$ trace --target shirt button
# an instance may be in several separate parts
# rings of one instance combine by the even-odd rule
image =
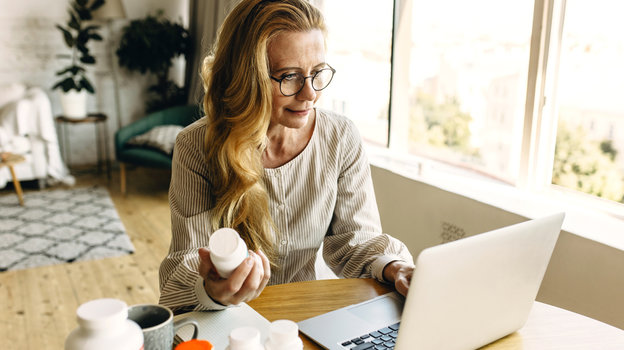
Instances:
[[[287,241],[286,240],[282,240],[281,243],[282,245],[286,245],[287,243]]]
[[[285,206],[284,204],[279,204],[278,207],[280,210],[284,210]]]

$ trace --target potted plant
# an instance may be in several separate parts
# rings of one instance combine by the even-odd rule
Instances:
[[[159,10],[155,15],[149,15],[145,18],[131,21],[123,30],[119,48],[116,52],[119,60],[119,65],[131,71],[140,71],[143,75],[147,72],[156,75],[156,82],[149,87],[150,98],[147,102],[146,111],[151,112],[178,105],[186,104],[186,89],[178,86],[168,78],[173,59],[181,55],[186,55],[189,51],[191,43],[188,31],[181,25],[170,21],[164,17],[163,11]]]
[[[70,5],[69,12],[70,17],[65,26],[55,25],[62,33],[65,42],[71,50],[71,55],[59,55],[62,57],[71,58],[71,64],[55,74],[61,78],[51,89],[61,89],[61,103],[63,110],[63,115],[69,118],[84,118],[86,115],[86,106],[87,92],[92,94],[96,91],[93,86],[86,76],[86,70],[84,65],[95,64],[96,60],[90,53],[87,44],[89,40],[101,41],[102,37],[96,32],[100,27],[96,25],[88,25],[84,23],[92,19],[92,12],[102,6],[106,0],[73,0]]]

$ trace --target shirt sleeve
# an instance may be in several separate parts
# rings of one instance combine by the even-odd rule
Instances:
[[[398,260],[413,265],[413,258],[404,244],[395,238],[382,232],[368,160],[364,151],[360,136],[352,122],[348,122],[345,137],[341,138],[341,152],[343,160],[337,182],[337,194],[335,207],[329,230],[324,240],[323,257],[327,264],[338,276],[350,278],[365,277],[372,277],[382,282],[386,282],[383,277],[383,269],[388,263]]]
[[[207,246],[211,230],[209,224],[210,215],[209,184],[206,177],[206,167],[203,155],[200,135],[196,135],[196,140],[192,140],[192,132],[203,134],[200,129],[187,133],[181,132],[176,140],[173,157],[169,198],[171,214],[172,238],[169,253],[161,264],[159,272],[161,293],[159,303],[170,308],[176,313],[180,312],[214,310],[226,307],[213,301],[205,292],[203,288],[203,279],[198,274],[199,260],[198,248]]]

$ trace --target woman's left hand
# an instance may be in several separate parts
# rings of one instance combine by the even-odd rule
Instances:
[[[396,290],[401,294],[405,296],[407,295],[408,290],[411,280],[414,268],[414,266],[401,261],[393,261],[385,266],[383,272],[383,276],[386,281],[394,283]]]

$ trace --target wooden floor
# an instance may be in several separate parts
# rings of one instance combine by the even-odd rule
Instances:
[[[0,329],[1,349],[63,349],[66,335],[77,326],[75,312],[80,304],[89,300],[105,297],[119,298],[129,305],[140,303],[156,303],[158,299],[158,266],[166,254],[170,243],[170,218],[167,196],[170,171],[137,168],[128,170],[127,177],[128,192],[126,196],[120,195],[118,173],[113,172],[112,180],[108,181],[105,175],[78,175],[76,186],[101,185],[107,187],[118,212],[136,250],[134,254],[121,257],[65,264],[0,273]],[[13,189],[5,188],[0,194],[10,193]],[[26,193],[36,189],[25,189]]]

